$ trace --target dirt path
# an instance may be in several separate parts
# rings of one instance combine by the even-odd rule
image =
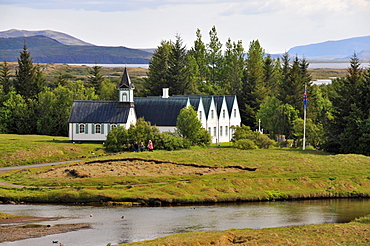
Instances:
[[[8,171],[15,170],[31,168],[41,167],[48,166],[52,166],[61,164],[70,163],[81,161],[82,160],[73,160],[71,161],[66,161],[49,163],[39,164],[29,165],[23,166],[5,167],[0,168],[0,173]],[[15,187],[23,187],[25,186],[13,184],[5,182],[0,180],[0,186]]]

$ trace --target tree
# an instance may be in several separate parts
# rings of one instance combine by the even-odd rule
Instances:
[[[176,41],[172,45],[170,52],[168,64],[167,83],[172,94],[182,95],[185,94],[190,94],[194,92],[194,87],[190,78],[190,69],[187,56],[186,46],[184,46],[180,35],[176,35]]]
[[[149,63],[148,73],[147,74],[148,78],[145,81],[143,87],[143,94],[147,96],[152,96],[156,95],[157,96],[162,94],[162,88],[169,88],[168,79],[168,73],[170,54],[172,47],[172,43],[169,41],[162,41],[160,46],[154,51],[152,58]]]
[[[274,138],[280,135],[285,135],[287,139],[293,137],[293,123],[298,117],[298,111],[294,109],[291,105],[287,104],[283,104],[281,101],[274,97],[268,97],[266,102],[262,104],[257,114],[256,113],[256,118],[261,120],[261,124],[264,129],[268,131],[271,137]]]
[[[221,80],[221,71],[222,65],[221,67],[223,57],[222,56],[222,45],[218,38],[217,33],[216,27],[214,25],[209,33],[210,39],[209,45],[208,43],[207,46],[207,57],[208,69],[207,82],[212,84],[213,85],[218,85],[218,84]]]
[[[20,57],[18,59],[18,69],[16,69],[16,77],[14,81],[14,86],[16,90],[17,93],[21,95],[25,98],[35,98],[38,92],[40,91],[35,82],[35,79],[36,71],[34,67],[32,59],[30,58],[30,54],[27,50],[27,47],[25,42],[24,45],[23,49],[20,53]]]
[[[229,39],[226,44],[226,48],[224,57],[223,68],[223,77],[222,86],[224,89],[224,93],[227,94],[237,95],[241,93],[242,85],[242,78],[245,64],[244,55],[244,49],[242,45],[242,41],[238,41],[237,43],[233,42]]]
[[[246,64],[242,81],[242,92],[237,96],[240,101],[240,107],[242,122],[243,124],[254,127],[256,123],[256,119],[255,116],[262,102],[266,95],[266,88],[264,84],[263,57],[264,51],[260,45],[258,40],[251,42],[249,48],[247,55]]]
[[[331,99],[333,107],[333,120],[332,120],[328,130],[330,139],[329,143],[325,146],[326,150],[342,153],[354,153],[370,155],[370,149],[368,146],[370,141],[369,116],[370,109],[368,95],[369,97],[370,88],[369,71],[365,72],[361,69],[359,59],[355,53],[351,59],[347,77],[334,80],[332,84],[335,92],[332,96]]]
[[[0,72],[0,85],[2,85],[3,90],[5,94],[7,94],[9,93],[11,88],[10,73],[10,69],[7,62],[5,60],[2,67],[2,68]]]
[[[191,48],[189,52],[189,56],[193,57],[195,61],[196,67],[197,72],[195,81],[198,85],[202,83],[206,80],[207,74],[207,67],[208,69],[207,62],[207,53],[206,46],[202,40],[202,37],[200,29],[197,29],[196,34],[197,39],[194,42],[194,47]]]
[[[180,114],[179,114],[177,119],[176,126],[181,136],[187,139],[194,145],[209,145],[211,141],[211,137],[209,133],[203,128],[201,123],[197,116],[196,112],[192,106],[191,106],[181,109]]]
[[[101,68],[103,67],[95,65],[89,70],[89,74],[92,75],[88,77],[88,80],[89,86],[93,87],[95,89],[95,93],[98,94],[99,94],[101,87],[102,84],[104,79],[102,74],[101,73]]]

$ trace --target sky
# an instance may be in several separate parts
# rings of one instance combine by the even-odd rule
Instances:
[[[15,29],[34,31],[39,30],[51,30],[66,33],[91,44],[105,46],[123,46],[131,48],[157,48],[162,40],[175,40],[175,36],[179,34],[188,49],[194,46],[197,28],[201,31],[203,43],[209,43],[209,32],[215,25],[219,39],[224,46],[229,38],[232,42],[242,41],[244,49],[248,50],[251,41],[258,40],[267,53],[283,53],[296,46],[370,35],[370,0],[231,0],[227,1],[217,0],[68,0],[0,0],[0,31]]]

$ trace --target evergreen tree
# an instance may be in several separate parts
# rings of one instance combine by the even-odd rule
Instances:
[[[4,93],[7,94],[9,93],[11,88],[10,73],[10,69],[7,62],[5,60],[2,67],[2,68],[0,72],[0,83],[2,86]]]
[[[233,42],[229,39],[226,44],[226,48],[224,57],[223,61],[223,74],[222,78],[223,78],[222,86],[224,90],[224,94],[228,94],[237,95],[241,93],[242,85],[242,78],[245,64],[244,55],[244,49],[242,45],[242,41],[238,41],[237,43]]]
[[[195,80],[198,85],[202,83],[206,80],[207,74],[207,67],[208,69],[207,60],[207,53],[206,46],[202,40],[202,37],[200,29],[197,29],[196,34],[197,39],[194,41],[194,45],[195,46],[190,49],[189,54],[190,56],[194,57],[196,66],[198,68],[195,70],[199,72],[197,72]]]
[[[217,31],[215,26],[214,25],[209,33],[210,39],[209,45],[208,43],[207,46],[207,57],[208,69],[207,82],[212,84],[213,85],[218,85],[221,80],[222,66],[221,67],[223,57],[222,56],[222,45],[217,35]]]
[[[344,153],[354,153],[370,155],[370,150],[369,146],[370,140],[369,115],[370,109],[368,96],[370,91],[369,72],[363,74],[363,69],[361,69],[359,59],[355,53],[351,59],[351,61],[347,76],[333,81],[332,85],[336,93],[331,98],[333,105],[333,119],[329,128],[330,142],[325,147],[327,150]]]
[[[256,124],[256,120],[255,116],[258,110],[260,105],[263,101],[267,94],[266,87],[264,83],[264,79],[263,60],[264,51],[260,45],[258,40],[251,42],[249,48],[247,55],[246,64],[242,81],[242,87],[243,85],[242,93],[238,95],[238,99],[240,102],[239,107],[240,107],[242,122],[245,125],[250,126],[254,128]]]
[[[167,78],[170,91],[173,94],[181,95],[185,94],[189,94],[193,93],[194,87],[191,80],[190,73],[190,69],[188,60],[187,55],[186,46],[183,45],[183,41],[179,35],[176,35],[176,40],[173,44],[171,48],[170,53],[168,64],[168,76]]]
[[[89,74],[92,75],[88,77],[88,82],[89,86],[93,87],[94,89],[96,94],[98,94],[101,88],[101,84],[102,84],[104,79],[102,74],[101,73],[101,68],[103,67],[95,65],[89,70]]]
[[[33,64],[33,62],[27,49],[26,43],[24,43],[24,45],[23,49],[20,53],[20,57],[18,59],[18,69],[16,69],[16,77],[14,82],[14,86],[16,90],[16,92],[25,98],[35,98],[37,94],[39,91],[39,89],[36,84],[35,81],[36,70]]]
[[[162,88],[169,88],[168,79],[168,74],[170,54],[172,47],[172,43],[169,41],[162,41],[160,46],[154,51],[151,61],[149,63],[149,67],[147,75],[149,77],[145,81],[143,87],[143,94],[147,96],[157,96],[162,95]]]

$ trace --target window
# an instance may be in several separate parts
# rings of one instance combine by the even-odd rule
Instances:
[[[95,133],[101,133],[101,126],[102,125],[99,124],[95,125]]]
[[[210,135],[212,136],[211,127],[209,127],[208,130]]]
[[[220,136],[222,136],[222,131],[223,127],[221,125],[220,127]]]
[[[214,117],[214,112],[215,111],[211,110],[211,119],[215,118]]]
[[[199,111],[199,120],[202,120],[202,111]]]
[[[84,124],[80,124],[79,127],[79,133],[85,133],[85,125]]]
[[[225,126],[225,136],[228,136],[228,126]]]
[[[234,109],[234,118],[236,118],[236,109]]]
[[[128,94],[124,93],[122,95],[122,102],[127,102],[127,95]]]
[[[214,127],[214,136],[217,136],[216,131],[217,131],[216,127]]]
[[[112,129],[118,126],[116,124],[112,124],[111,127]]]
[[[223,110],[223,117],[225,120],[225,110]]]

